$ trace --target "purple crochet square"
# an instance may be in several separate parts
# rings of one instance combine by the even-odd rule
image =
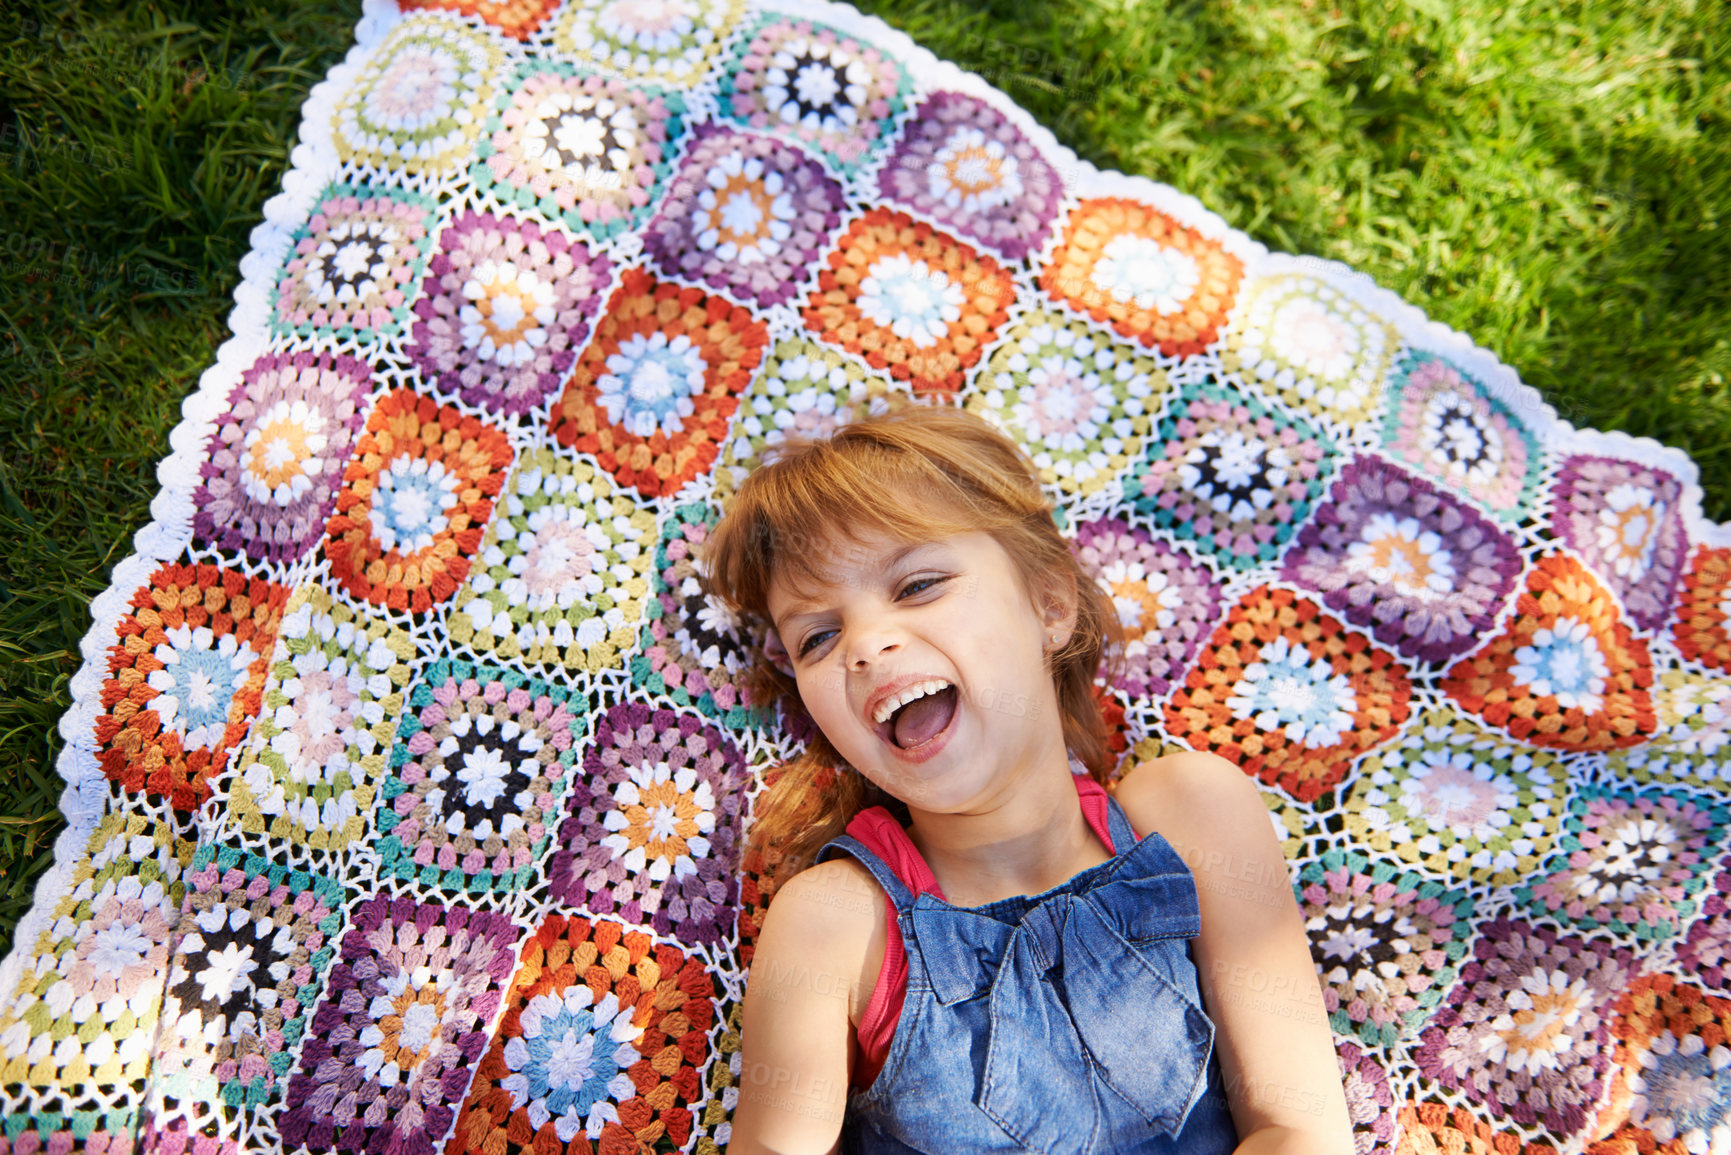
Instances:
[[[756,134],[710,128],[697,138],[661,210],[645,230],[644,245],[664,272],[704,283],[764,307],[788,302],[800,291],[819,255],[828,248],[846,205],[841,185],[825,173],[822,165],[799,148]]]
[[[1360,851],[1332,848],[1302,868],[1295,887],[1321,983],[1322,1003],[1337,1038],[1356,1036],[1362,1043],[1387,1049],[1408,1041],[1429,1020],[1455,980],[1473,932],[1474,899],[1465,888],[1448,888],[1420,873]]]
[[[1107,593],[1118,612],[1124,633],[1122,668],[1112,684],[1135,700],[1161,697],[1186,673],[1200,643],[1221,614],[1220,582],[1208,567],[1119,518],[1103,518],[1079,525],[1073,547],[1083,567]]]
[[[1312,522],[1304,526],[1284,560],[1282,578],[1321,593],[1325,604],[1407,656],[1438,664],[1472,649],[1491,628],[1512,591],[1522,565],[1517,547],[1488,519],[1438,487],[1376,457],[1364,456],[1347,463]]]
[[[1731,994],[1731,856],[1720,861],[1720,869],[1711,888],[1705,891],[1699,919],[1691,926],[1687,939],[1675,946],[1679,972],[1691,975],[1705,987],[1719,994]]]
[[[1063,195],[1063,182],[1040,153],[1002,112],[978,98],[951,92],[935,92],[915,111],[897,148],[878,176],[880,194],[988,246],[1009,260],[1019,260],[1040,249],[1049,234]]]
[[[1353,1042],[1336,1039],[1336,1049],[1349,1115],[1352,1123],[1355,1155],[1394,1155],[1399,1130],[1394,1093],[1386,1070],[1367,1048],[1362,1048]]]
[[[400,1155],[430,1155],[449,1130],[488,1040],[488,1030],[515,965],[519,930],[506,915],[379,894],[356,907],[290,1084],[279,1131],[287,1148],[303,1144],[315,1151],[396,1152]]]
[[[466,212],[457,217],[441,234],[424,283],[426,294],[414,307],[417,318],[407,350],[428,383],[471,404],[502,414],[519,414],[539,406],[566,376],[587,335],[609,278],[610,261],[555,229],[511,216]]]
[[[206,444],[201,484],[195,494],[194,532],[200,539],[226,549],[241,551],[254,559],[289,564],[308,552],[321,538],[341,484],[353,440],[365,416],[364,403],[372,383],[369,365],[353,356],[302,352],[266,355],[253,362],[230,393],[228,407]]]
[[[1632,951],[1595,939],[1582,939],[1518,920],[1500,919],[1484,924],[1450,994],[1425,1027],[1413,1055],[1417,1068],[1427,1077],[1487,1108],[1495,1118],[1549,1129],[1559,1146],[1585,1126],[1603,1089],[1613,1043],[1609,1035],[1614,1005],[1633,975]]]
[[[233,1138],[217,1138],[198,1131],[184,1118],[168,1118],[158,1115],[150,1115],[146,1120],[142,1136],[142,1150],[150,1155],[238,1155],[241,1147]],[[111,1143],[107,1155],[119,1155],[130,1148]],[[87,1141],[84,1151],[90,1152],[99,1149]],[[69,1153],[73,1147],[69,1143],[66,1148]]]
[[[517,670],[442,658],[429,666],[412,686],[391,754],[391,776],[381,784],[382,804],[374,816],[381,875],[457,890],[512,893],[533,886],[534,862],[545,853],[586,723],[586,698],[564,686],[525,676]]]
[[[339,882],[322,874],[289,868],[239,846],[206,844],[199,848],[184,879],[187,889],[173,965],[169,972],[165,1007],[183,1028],[162,1044],[153,1072],[165,1092],[179,1099],[221,1100],[231,1106],[273,1104],[281,1095],[290,1058],[305,1032],[334,950],[333,937],[340,925],[344,890]]]
[[[1554,501],[1553,525],[1557,535],[1578,553],[1623,601],[1633,622],[1642,629],[1655,630],[1670,618],[1674,589],[1689,548],[1680,510],[1683,487],[1671,474],[1632,462],[1603,457],[1573,456],[1564,461],[1553,489]]]
[[[409,303],[419,290],[437,216],[437,202],[421,193],[363,184],[332,183],[322,191],[306,223],[296,230],[269,297],[274,335],[328,336],[365,342],[397,336],[410,317]]]
[[[742,805],[748,776],[741,752],[723,732],[694,715],[625,702],[596,717],[596,735],[585,754],[582,774],[573,783],[568,817],[560,829],[548,868],[552,897],[560,903],[653,926],[656,933],[676,936],[683,943],[715,944],[731,931],[738,904]]]

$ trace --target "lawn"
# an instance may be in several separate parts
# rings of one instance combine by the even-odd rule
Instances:
[[[1718,0],[1598,3],[1271,0],[1168,4],[871,0],[862,4],[941,56],[986,75],[1088,160],[1176,185],[1270,247],[1343,260],[1494,352],[1575,423],[1653,437],[1690,450],[1700,466],[1710,516],[1731,517],[1731,219],[1731,60]],[[347,48],[359,0],[283,0],[279,3],[9,3],[0,14],[0,538],[0,853],[0,951],[9,944],[58,831],[57,722],[68,705],[93,598],[145,523],[179,407],[226,334],[226,315],[250,232],[281,179],[307,91]]]

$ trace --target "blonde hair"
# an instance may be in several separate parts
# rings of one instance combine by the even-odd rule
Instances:
[[[1041,491],[1031,462],[1019,448],[981,418],[963,409],[918,405],[846,425],[826,440],[792,440],[741,484],[703,548],[710,589],[760,640],[771,626],[767,603],[771,581],[777,577],[796,588],[821,581],[829,543],[877,535],[904,542],[931,541],[969,532],[987,532],[1006,551],[1029,598],[1075,596],[1076,620],[1068,642],[1049,658],[1065,742],[1096,780],[1104,783],[1113,763],[1093,683],[1107,654],[1121,654],[1121,626],[1108,597],[1079,564],[1052,518],[1052,504]],[[814,725],[805,752],[771,773],[756,806],[750,847],[778,866],[776,883],[796,873],[865,806],[894,801],[848,767]],[[748,676],[747,689],[754,702],[803,709],[793,676],[761,657]]]

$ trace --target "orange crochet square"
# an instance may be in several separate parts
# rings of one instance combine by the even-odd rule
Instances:
[[[332,577],[356,598],[393,609],[423,612],[454,594],[465,579],[514,455],[506,435],[480,420],[404,388],[382,397],[373,411],[347,470],[325,545]]]
[[[1731,1037],[1731,1000],[1712,995],[1672,974],[1657,973],[1638,977],[1617,1001],[1613,1032],[1618,1042],[1612,1066],[1616,1074],[1596,1124],[1596,1133],[1608,1137],[1587,1148],[1587,1155],[1689,1155],[1693,1152],[1721,1149],[1722,1128],[1665,1092],[1674,1087],[1696,1087],[1716,1097],[1715,1058]]]
[[[1641,745],[1657,730],[1657,720],[1649,691],[1654,674],[1645,642],[1632,634],[1611,594],[1586,566],[1566,554],[1541,557],[1529,575],[1512,619],[1483,649],[1453,666],[1440,688],[1465,708],[1524,743],[1556,749],[1594,751]]]
[[[561,0],[401,0],[401,10],[436,9],[477,17],[519,41],[526,41],[558,6]]]
[[[825,341],[864,358],[872,366],[910,383],[914,391],[955,393],[962,385],[965,372],[980,361],[982,347],[994,339],[1005,322],[1016,290],[1011,275],[992,258],[904,213],[878,208],[855,221],[819,273],[819,283],[803,310],[805,324]]]
[[[1068,226],[1040,277],[1040,286],[1052,298],[1167,356],[1193,356],[1215,341],[1234,304],[1243,274],[1243,263],[1220,244],[1144,203],[1118,197],[1084,200],[1070,215]]]
[[[210,796],[208,781],[225,769],[230,752],[241,742],[260,708],[261,694],[288,592],[286,587],[214,565],[169,565],[159,568],[130,600],[130,612],[116,625],[95,733],[103,773],[130,792],[166,798],[175,810],[194,811]]]
[[[1262,586],[1245,595],[1211,636],[1165,710],[1166,730],[1195,749],[1217,752],[1269,786],[1278,786],[1302,801],[1312,800],[1339,784],[1354,758],[1396,736],[1411,714],[1412,683],[1399,658],[1328,614],[1315,602],[1286,590]]]
[[[1731,670],[1731,596],[1731,549],[1703,547],[1697,551],[1690,569],[1683,581],[1673,628],[1677,646],[1684,656],[1713,669]]]
[[[701,1100],[703,1086],[698,1070],[713,1045],[707,1037],[716,1020],[717,987],[702,958],[610,919],[553,914],[526,940],[504,1014],[486,1050],[474,1064],[475,1076],[445,1150],[446,1155],[576,1155],[580,1152],[625,1155],[688,1145],[696,1119],[691,1106]],[[561,1061],[573,1038],[593,1047],[593,1063],[629,1080],[625,1087],[609,1089],[618,1105],[604,1123],[558,1084],[524,1077],[525,1060],[537,1072]],[[585,1115],[599,1123],[600,1135],[593,1140],[586,1134]]]
[[[563,445],[590,454],[621,483],[651,497],[674,493],[713,465],[742,391],[762,360],[769,330],[751,311],[721,296],[659,280],[640,268],[625,272],[552,414],[552,435]]]
[[[1398,1118],[1401,1134],[1395,1155],[1556,1155],[1555,1147],[1542,1143],[1523,1144],[1517,1135],[1497,1132],[1463,1108],[1452,1108],[1434,1103],[1410,1103],[1400,1109]]]

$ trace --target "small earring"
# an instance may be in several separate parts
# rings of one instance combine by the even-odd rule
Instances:
[[[1050,638],[1052,646],[1057,647],[1059,640],[1059,636],[1057,633],[1053,633]]]

